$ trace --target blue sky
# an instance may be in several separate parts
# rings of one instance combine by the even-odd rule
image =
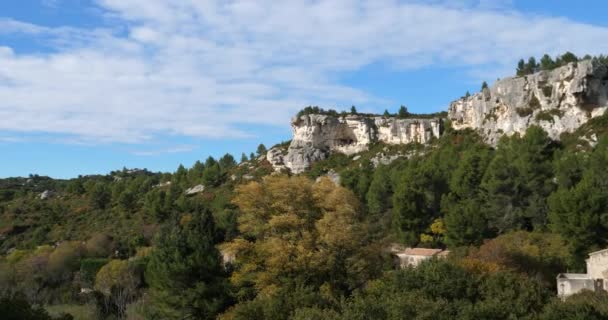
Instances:
[[[416,113],[441,111],[467,91],[477,91],[481,82],[511,75],[518,58],[547,53],[555,55],[569,50],[582,55],[608,53],[608,21],[602,16],[608,8],[605,1],[586,1],[584,6],[572,1],[510,0],[328,0],[259,1],[151,0],[24,0],[0,1],[0,177],[23,176],[32,173],[64,178],[85,174],[104,173],[124,167],[147,168],[154,171],[174,171],[180,163],[190,167],[196,160],[229,152],[239,159],[241,152],[251,153],[261,141],[269,146],[290,138],[289,118],[307,104],[344,110],[355,104],[360,111],[379,112],[397,109],[402,103]]]

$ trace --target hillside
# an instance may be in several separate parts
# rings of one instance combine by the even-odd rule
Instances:
[[[55,316],[67,312],[79,319],[216,319],[395,319],[407,316],[413,319],[568,319],[572,310],[579,310],[585,319],[606,318],[607,294],[587,292],[562,301],[555,296],[557,273],[583,271],[587,253],[608,246],[608,114],[604,114],[608,92],[602,81],[606,67],[593,59],[502,80],[476,94],[452,102],[448,114],[412,115],[403,110],[396,114],[375,115],[306,109],[292,119],[293,139],[235,161],[231,155],[179,167],[173,173],[158,173],[140,169],[124,169],[101,175],[59,180],[37,176],[0,179],[0,297],[0,311],[19,301],[21,307],[42,306]],[[449,249],[448,259],[434,259],[416,268],[396,270],[389,248],[396,246]],[[548,85],[554,89],[530,113],[518,114]]]

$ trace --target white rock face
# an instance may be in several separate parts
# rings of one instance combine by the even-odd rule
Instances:
[[[38,196],[40,200],[45,200],[49,198],[53,195],[53,192],[49,190],[46,190],[41,193],[40,192],[39,196]]]
[[[433,137],[438,138],[441,133],[441,119],[406,119],[386,118],[378,116],[371,117],[360,115],[352,115],[341,117],[319,114],[309,114],[292,119],[293,139],[285,155],[279,149],[271,149],[267,155],[267,159],[277,171],[287,167],[293,173],[300,173],[308,169],[313,162],[325,159],[332,152],[337,152],[349,155],[368,150],[369,145],[376,142],[383,142],[389,144],[428,143]]]
[[[488,143],[495,145],[503,134],[510,135],[517,133],[523,134],[530,125],[539,125],[554,139],[559,139],[561,133],[573,131],[592,118],[603,114],[608,106],[608,72],[607,67],[591,60],[586,60],[564,66],[551,71],[542,71],[528,76],[502,79],[496,82],[492,87],[474,95],[452,102],[449,108],[448,115],[455,130],[469,128],[478,130]]]
[[[205,190],[205,186],[203,185],[196,185],[196,186],[186,189],[185,192],[186,195],[192,195],[203,192]]]

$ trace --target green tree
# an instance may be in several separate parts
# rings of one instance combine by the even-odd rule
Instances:
[[[249,160],[246,154],[244,153],[242,153],[240,162],[243,163],[248,161]]]
[[[525,75],[526,71],[526,64],[524,60],[522,59],[521,59],[518,61],[516,73],[517,76],[521,76]]]
[[[73,316],[65,314],[59,317],[53,318],[41,307],[32,307],[24,297],[17,296],[15,297],[6,297],[0,298],[0,314],[4,320],[72,320]]]
[[[547,54],[544,54],[540,61],[540,69],[543,70],[551,70],[555,68],[556,67],[555,63],[551,57]]]
[[[488,85],[486,81],[483,81],[482,85],[481,86],[481,90],[488,89]]]
[[[608,295],[604,292],[593,292],[585,290],[584,291],[575,295],[569,297],[563,302],[558,299],[554,299],[551,303],[546,306],[538,318],[540,320],[566,319],[595,320],[608,319]]]
[[[106,184],[101,182],[96,182],[90,192],[90,202],[92,207],[96,209],[104,209],[108,207],[111,201],[111,193],[109,188]]]
[[[535,73],[538,69],[538,65],[535,58],[534,57],[530,57],[526,65],[526,74],[531,74]]]
[[[235,166],[236,164],[236,162],[233,156],[232,155],[227,153],[218,161],[220,166],[223,171],[225,171]]]
[[[481,185],[482,191],[483,207],[487,215],[490,226],[498,233],[518,229],[524,229],[529,230],[546,226],[547,218],[547,209],[546,198],[554,189],[554,185],[551,180],[553,177],[552,160],[554,145],[542,128],[533,125],[527,131],[523,138],[517,136],[509,137],[503,137],[499,143],[494,157],[488,166]]]
[[[203,184],[206,186],[212,187],[217,186],[221,184],[223,180],[223,175],[222,170],[219,163],[215,163],[207,167],[206,165],[206,167],[203,173],[202,180]]]
[[[576,62],[579,60],[577,56],[571,52],[566,52],[566,53],[562,55],[560,61],[561,59],[562,64],[565,65],[569,63]]]
[[[215,246],[219,240],[212,215],[207,210],[198,210],[187,218],[163,228],[156,240],[156,246],[150,256],[145,275],[150,291],[153,313],[163,319],[183,319],[187,318],[202,319],[215,319],[216,315],[224,309],[228,302],[228,283],[219,253]]]
[[[266,155],[267,151],[267,149],[264,144],[260,144],[260,146],[259,144],[256,151],[258,156]]]
[[[403,105],[401,105],[398,112],[398,117],[401,118],[406,118],[411,114],[407,111],[409,110]]]
[[[478,244],[488,235],[487,221],[484,211],[480,205],[480,186],[487,167],[491,157],[489,150],[485,149],[474,149],[464,153],[459,164],[457,169],[453,173],[450,183],[450,188],[451,192],[442,199],[441,209],[445,216],[446,232],[446,242],[451,246]]]
[[[351,106],[350,113],[353,114],[357,114],[357,111],[355,106],[353,106],[355,105]]]
[[[127,305],[136,299],[137,290],[141,283],[141,275],[135,264],[125,260],[112,260],[99,269],[95,279],[95,288],[103,294],[107,305],[109,305],[115,310],[119,317],[124,317],[126,311]]]
[[[386,108],[383,114],[383,117],[387,118],[390,117],[390,114]]]

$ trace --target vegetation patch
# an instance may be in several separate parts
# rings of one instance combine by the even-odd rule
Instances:
[[[534,110],[539,108],[541,107],[540,100],[533,94],[529,102],[529,107]]]
[[[542,87],[542,91],[545,97],[550,98],[552,94],[553,88],[551,85],[546,85]]]
[[[528,107],[524,108],[516,108],[516,110],[517,114],[521,117],[526,117],[531,115],[534,111],[532,108]]]
[[[549,110],[545,110],[540,112],[535,116],[535,120],[538,121],[546,121],[554,123],[554,116],[556,116],[559,118],[561,118],[565,112],[558,109],[553,109]]]

